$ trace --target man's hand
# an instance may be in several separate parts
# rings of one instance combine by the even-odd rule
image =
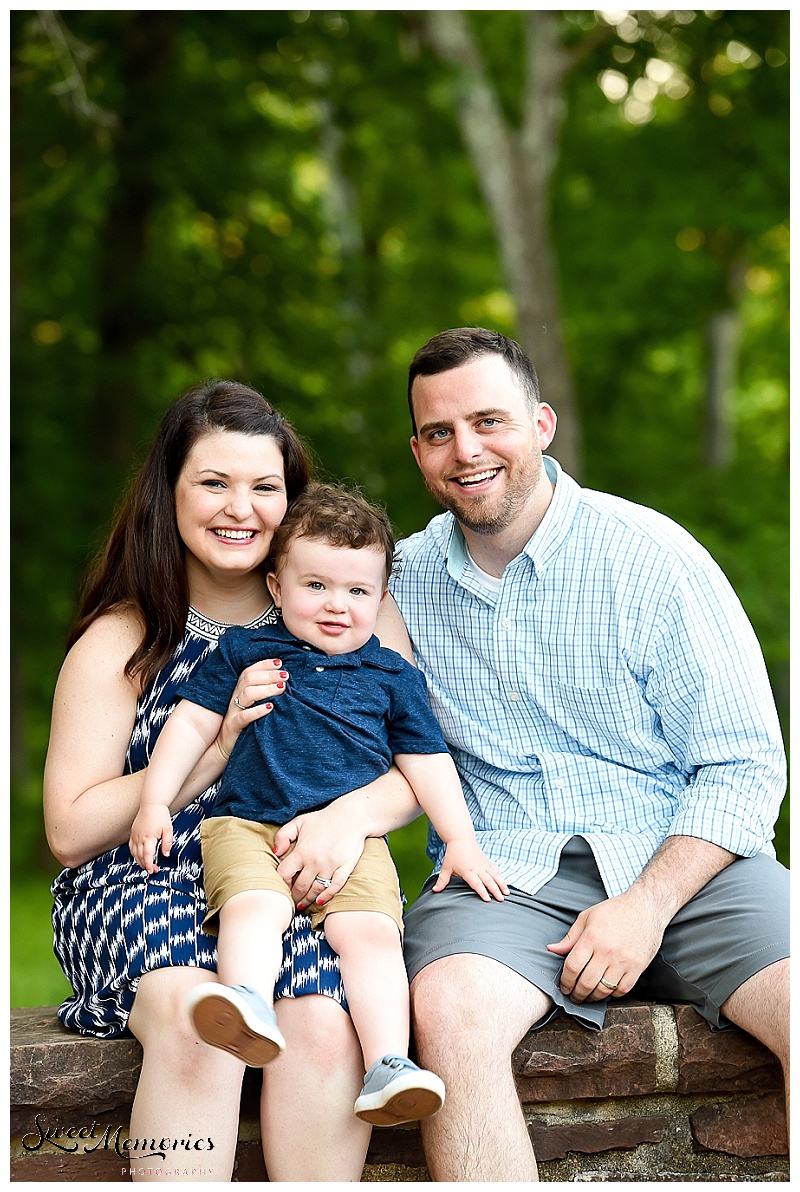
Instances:
[[[580,914],[564,939],[547,946],[551,952],[566,957],[560,983],[561,991],[574,1002],[599,1001],[611,996],[620,997],[629,992],[658,952],[668,920],[647,891],[634,886],[623,894],[592,906]]]
[[[140,809],[132,826],[129,842],[130,851],[139,865],[149,873],[156,873],[159,869],[154,860],[159,841],[163,857],[169,856],[173,841],[173,828],[169,809],[164,805],[147,805]]]
[[[565,938],[547,947],[551,952],[567,957],[560,982],[561,991],[575,1002],[598,1001],[610,996],[620,997],[629,992],[658,951],[666,928],[678,911],[718,873],[735,860],[733,854],[710,842],[698,838],[675,835],[667,837],[633,885],[622,894],[595,905],[580,914]]]
[[[473,838],[472,840],[453,840],[447,845],[440,872],[432,889],[433,894],[445,888],[453,875],[460,877],[485,901],[491,901],[491,896],[501,902],[508,892],[508,888],[497,866],[486,857]]]

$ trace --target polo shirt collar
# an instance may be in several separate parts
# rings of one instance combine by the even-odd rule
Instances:
[[[400,672],[403,666],[403,658],[394,652],[383,648],[377,636],[373,635],[363,647],[357,651],[334,655],[329,655],[312,644],[296,638],[288,630],[281,619],[275,626],[270,628],[275,630],[275,636],[298,648],[316,656],[324,662],[325,669],[351,669],[367,665],[382,670],[394,673]]]
[[[521,552],[530,559],[535,571],[538,575],[558,553],[569,533],[581,501],[581,488],[571,477],[566,474],[556,460],[548,456],[543,456],[543,461],[548,477],[554,486],[553,497],[541,522]],[[449,573],[457,582],[461,582],[467,560],[467,547],[462,531],[453,515],[448,515],[451,523],[442,543]]]

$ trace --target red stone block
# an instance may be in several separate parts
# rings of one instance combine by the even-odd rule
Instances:
[[[563,1015],[541,1030],[530,1032],[514,1052],[513,1065],[521,1100],[525,1103],[538,1103],[553,1100],[589,1099],[648,1094],[656,1091],[656,1070],[654,1032],[649,1006],[637,1004],[609,1008],[604,1029],[599,1032],[583,1029]]]
[[[784,1102],[782,1097],[774,1093],[752,1099],[733,1101],[699,1108],[690,1117],[696,1151],[714,1151],[745,1158],[784,1155],[788,1154],[788,1143]]]
[[[690,1006],[675,1006],[678,1035],[679,1059],[678,1093],[737,1092],[783,1091],[782,1073],[778,1061],[770,1051],[751,1036],[737,1028],[723,1031],[713,1031],[705,1020]]]
[[[529,1132],[537,1160],[543,1162],[564,1158],[570,1153],[595,1154],[611,1150],[632,1150],[644,1143],[656,1143],[661,1142],[670,1127],[670,1118],[665,1115],[632,1117],[619,1120],[596,1122],[582,1122],[560,1126],[546,1125],[542,1123],[529,1123]]]

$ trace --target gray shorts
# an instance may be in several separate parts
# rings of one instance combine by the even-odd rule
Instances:
[[[562,1009],[590,1029],[602,1028],[607,1002],[573,1004],[558,988],[563,959],[547,951],[546,945],[562,938],[581,911],[607,898],[590,846],[581,837],[573,837],[562,851],[558,873],[533,896],[513,888],[503,902],[484,903],[464,881],[454,878],[442,892],[431,894],[432,876],[406,914],[405,957],[410,980],[429,963],[453,954],[475,954],[493,958],[521,975],[552,999],[555,1007],[535,1026],[542,1026]],[[789,956],[789,871],[764,853],[736,860],[713,879],[676,915],[666,930],[661,949],[628,996],[655,1001],[690,1003],[715,1029],[728,1025],[719,1008],[745,980],[769,965]]]

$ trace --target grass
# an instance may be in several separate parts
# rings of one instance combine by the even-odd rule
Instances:
[[[14,875],[10,888],[10,922],[9,933],[10,955],[10,1007],[59,1004],[70,992],[70,987],[53,953],[50,914],[52,903],[47,874]]]

